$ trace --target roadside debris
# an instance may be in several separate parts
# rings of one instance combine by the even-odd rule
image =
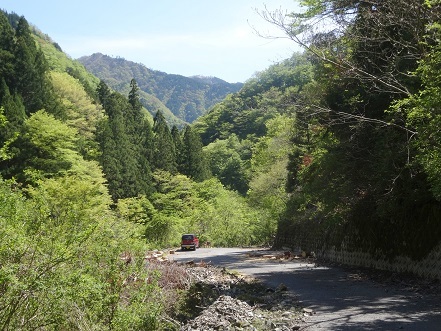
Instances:
[[[314,252],[307,252],[303,251],[293,252],[289,250],[282,251],[255,251],[248,254],[248,257],[252,258],[272,260],[280,260],[278,261],[288,260],[286,261],[301,259],[314,260],[316,256]]]
[[[273,288],[259,282],[256,279],[214,266],[208,261],[189,261],[180,263],[168,260],[167,255],[172,252],[155,250],[146,253],[144,257],[147,268],[158,271],[161,276],[158,280],[160,287],[169,294],[165,296],[175,297],[176,310],[170,309],[164,319],[172,322],[179,330],[189,331],[233,330],[254,331],[275,330],[279,331],[298,330],[305,325],[305,318],[310,315],[299,305],[298,300],[289,292],[285,283]],[[262,253],[251,257],[275,260],[296,257],[284,253],[275,255]],[[178,303],[174,291],[185,291],[184,302]],[[132,260],[125,255],[121,257],[128,263]]]
[[[185,264],[194,289],[201,295],[198,304],[201,308],[200,312],[196,317],[185,322],[179,330],[186,331],[237,330],[276,330],[280,331],[293,330],[299,330],[304,323],[305,313],[299,305],[296,299],[287,290],[286,285],[281,284],[275,288],[270,288],[250,277],[237,274],[224,269],[215,267],[208,263],[202,261],[198,263]]]

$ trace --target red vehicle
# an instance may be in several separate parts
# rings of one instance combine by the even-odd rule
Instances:
[[[182,235],[181,246],[181,250],[188,249],[196,250],[196,248],[199,248],[199,241],[198,237],[194,234],[184,234]]]

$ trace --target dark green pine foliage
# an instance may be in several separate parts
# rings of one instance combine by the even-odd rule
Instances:
[[[202,181],[208,178],[209,176],[208,166],[204,157],[202,147],[203,147],[201,139],[199,135],[193,131],[192,131],[190,126],[186,126],[183,138],[183,145],[182,149],[181,158],[182,163],[180,164],[179,171],[184,174],[196,181]]]
[[[25,118],[23,103],[19,95],[13,92],[11,94],[11,86],[14,91],[13,83],[14,85],[14,31],[9,22],[8,18],[4,12],[0,11],[0,107],[3,107],[5,115],[8,121],[6,125],[0,133],[0,147],[17,132],[22,125]]]
[[[139,180],[139,184],[145,194],[151,192],[152,184],[151,180],[152,178],[150,162],[152,158],[153,142],[153,134],[151,126],[143,110],[139,95],[139,88],[135,79],[132,79],[130,85],[131,89],[128,98],[131,108],[128,108],[125,116],[126,122],[126,126],[133,148],[135,154],[138,161],[139,173],[140,177]]]
[[[153,164],[154,169],[161,169],[169,172],[175,174],[177,171],[176,150],[171,132],[162,113],[158,111],[154,119],[153,131],[154,135]]]
[[[4,110],[4,114],[7,118],[7,122],[5,126],[0,133],[0,146],[4,144],[7,140],[12,138],[19,131],[23,124],[26,117],[25,112],[25,108],[22,101],[21,97],[17,94],[11,95],[10,91],[6,83],[4,78],[0,78],[0,104]]]
[[[122,166],[121,161],[118,156],[117,144],[111,125],[113,122],[109,119],[103,119],[97,127],[97,139],[100,145],[101,156],[99,160],[106,178],[109,191],[114,201],[119,200],[117,199],[123,197],[123,192],[119,186],[123,180],[122,175]]]
[[[16,94],[11,96],[8,86],[6,84],[4,79],[1,79],[0,84],[0,106],[3,110],[3,115],[5,115],[7,119],[6,124],[0,129],[0,146],[4,146],[9,142],[14,142],[20,135],[26,117],[23,103],[20,96]],[[26,160],[19,160],[19,163],[15,160],[0,160],[0,175],[4,178],[10,178],[14,177]],[[8,146],[8,153],[11,155],[18,155],[24,146],[14,143]]]
[[[178,170],[179,172],[183,161],[183,142],[182,138],[181,133],[175,124],[172,128],[171,133],[175,147],[176,155],[176,159]]]
[[[133,197],[150,192],[151,183],[149,165],[146,156],[141,156],[142,147],[144,142],[139,137],[135,137],[133,133],[138,130],[133,127],[133,107],[126,97],[116,92],[111,93],[107,86],[102,82],[98,88],[98,94],[101,101],[108,116],[101,124],[97,136],[101,149],[101,156],[100,160],[108,183],[109,191],[115,201],[122,198]]]
[[[43,53],[37,48],[36,43],[31,33],[29,25],[25,18],[21,17],[18,23],[15,35],[14,60],[14,76],[12,86],[8,84],[10,89],[17,90],[21,95],[28,115],[33,113],[39,110],[44,109],[48,112],[59,118],[63,117],[61,109],[56,102],[47,73],[49,69]]]
[[[8,86],[12,86],[12,81],[14,73],[14,55],[13,51],[14,39],[14,32],[5,14],[0,10],[0,77],[3,78]]]
[[[133,109],[138,111],[140,113],[142,109],[142,105],[140,101],[139,92],[139,88],[135,79],[132,79],[130,83],[130,88],[129,97],[128,95],[129,102],[132,106]]]
[[[107,101],[109,100],[111,93],[111,92],[109,88],[105,82],[101,80],[97,88],[97,93],[99,102],[100,102],[105,109],[106,109],[107,105]]]

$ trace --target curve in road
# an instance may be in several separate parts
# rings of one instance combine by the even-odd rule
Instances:
[[[441,297],[439,293],[422,293],[400,286],[395,286],[357,277],[359,275],[343,268],[332,266],[318,266],[309,260],[293,260],[285,261],[253,258],[252,256],[271,252],[262,250],[238,248],[201,248],[195,251],[176,251],[174,255],[169,255],[169,259],[179,262],[198,261],[210,262],[214,265],[238,271],[256,278],[275,288],[282,283],[286,285],[291,294],[295,296],[304,307],[312,309],[315,313],[307,319],[307,326],[303,329],[312,330],[390,330],[441,331]]]

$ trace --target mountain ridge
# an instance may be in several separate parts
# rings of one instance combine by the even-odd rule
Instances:
[[[98,52],[88,56],[84,56],[77,59],[89,71],[102,80],[112,88],[124,94],[128,94],[131,78],[135,79],[140,89],[140,98],[142,103],[153,115],[158,110],[165,112],[169,111],[176,118],[173,124],[180,126],[193,122],[208,111],[212,106],[221,101],[229,94],[239,91],[243,83],[229,83],[217,77],[209,77],[197,75],[189,77],[176,74],[171,74],[149,68],[144,64],[135,62],[119,57],[112,57]]]

